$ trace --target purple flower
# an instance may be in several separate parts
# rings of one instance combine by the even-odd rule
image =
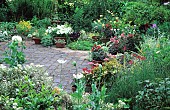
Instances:
[[[156,28],[158,26],[156,24],[152,24],[152,28]]]

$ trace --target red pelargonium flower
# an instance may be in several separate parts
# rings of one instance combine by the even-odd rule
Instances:
[[[128,37],[133,37],[135,35],[133,34],[128,34]]]
[[[91,52],[92,51],[98,51],[101,47],[101,45],[97,45],[95,44],[92,48]]]
[[[145,60],[147,59],[143,56],[138,55],[136,54],[132,54],[132,56],[133,56],[140,60]]]
[[[112,28],[111,24],[105,24],[105,27],[111,29]]]
[[[140,60],[145,60],[147,59],[143,56],[141,56]]]
[[[82,69],[84,73],[89,74],[93,71],[92,70],[87,68],[88,67]]]
[[[131,65],[134,63],[133,60],[130,60],[128,63]]]

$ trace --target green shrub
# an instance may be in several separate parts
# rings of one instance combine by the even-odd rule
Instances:
[[[124,11],[124,13],[123,18],[127,20],[125,21],[131,21],[135,24],[140,25],[146,24],[148,23],[149,24],[154,20],[158,21],[158,23],[162,23],[168,21],[169,21],[170,16],[170,12],[167,8],[162,6],[158,6],[157,4],[146,3],[142,2],[128,2],[123,9]]]
[[[136,108],[148,109],[153,110],[161,110],[159,109],[163,110],[164,108],[164,110],[168,107],[169,107],[170,102],[169,98],[170,100],[170,79],[168,78],[164,78],[166,79],[161,79],[159,82],[159,80],[155,82],[151,82],[148,80],[143,81],[145,82],[141,82],[141,83],[143,87],[144,88],[140,91],[138,91],[138,95],[136,97],[136,103],[137,107]]]
[[[53,44],[53,40],[51,35],[47,35],[43,36],[43,38],[41,40],[41,44],[46,47],[48,46],[52,46]]]
[[[42,0],[44,1],[35,0],[31,1],[33,0],[13,0],[11,1],[7,1],[7,4],[9,8],[10,11],[11,9],[11,15],[13,18],[13,20],[17,20],[17,21],[21,19],[22,18],[27,19],[31,19],[34,17],[32,16],[37,16],[37,17],[42,19],[43,18],[48,16],[52,16],[51,15],[53,12],[53,1],[49,0]]]

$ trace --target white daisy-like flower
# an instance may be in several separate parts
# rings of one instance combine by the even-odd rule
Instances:
[[[0,68],[5,69],[6,67],[6,65],[5,67],[2,63],[0,66]]]
[[[17,35],[16,35],[12,37],[12,41],[15,41],[22,42],[22,37]]]
[[[79,73],[77,74],[73,74],[73,77],[76,79],[81,79],[83,76],[83,74]]]
[[[67,62],[67,60],[60,59],[56,60],[59,62],[57,63],[63,64]]]

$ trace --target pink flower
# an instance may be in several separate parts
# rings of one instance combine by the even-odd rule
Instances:
[[[110,38],[110,41],[113,42],[115,41],[115,38]]]
[[[127,51],[125,50],[127,49],[125,45],[123,48],[123,51]]]
[[[94,63],[92,62],[88,62],[89,65],[94,65]]]
[[[134,63],[131,59],[129,62],[130,66],[131,65]]]
[[[105,58],[104,61],[107,62],[110,60],[107,58]]]
[[[121,37],[125,37],[125,33],[123,33],[122,32]]]
[[[112,58],[116,58],[116,56],[111,54],[109,54],[108,57]]]
[[[115,44],[119,44],[119,40],[115,40],[114,42]]]

